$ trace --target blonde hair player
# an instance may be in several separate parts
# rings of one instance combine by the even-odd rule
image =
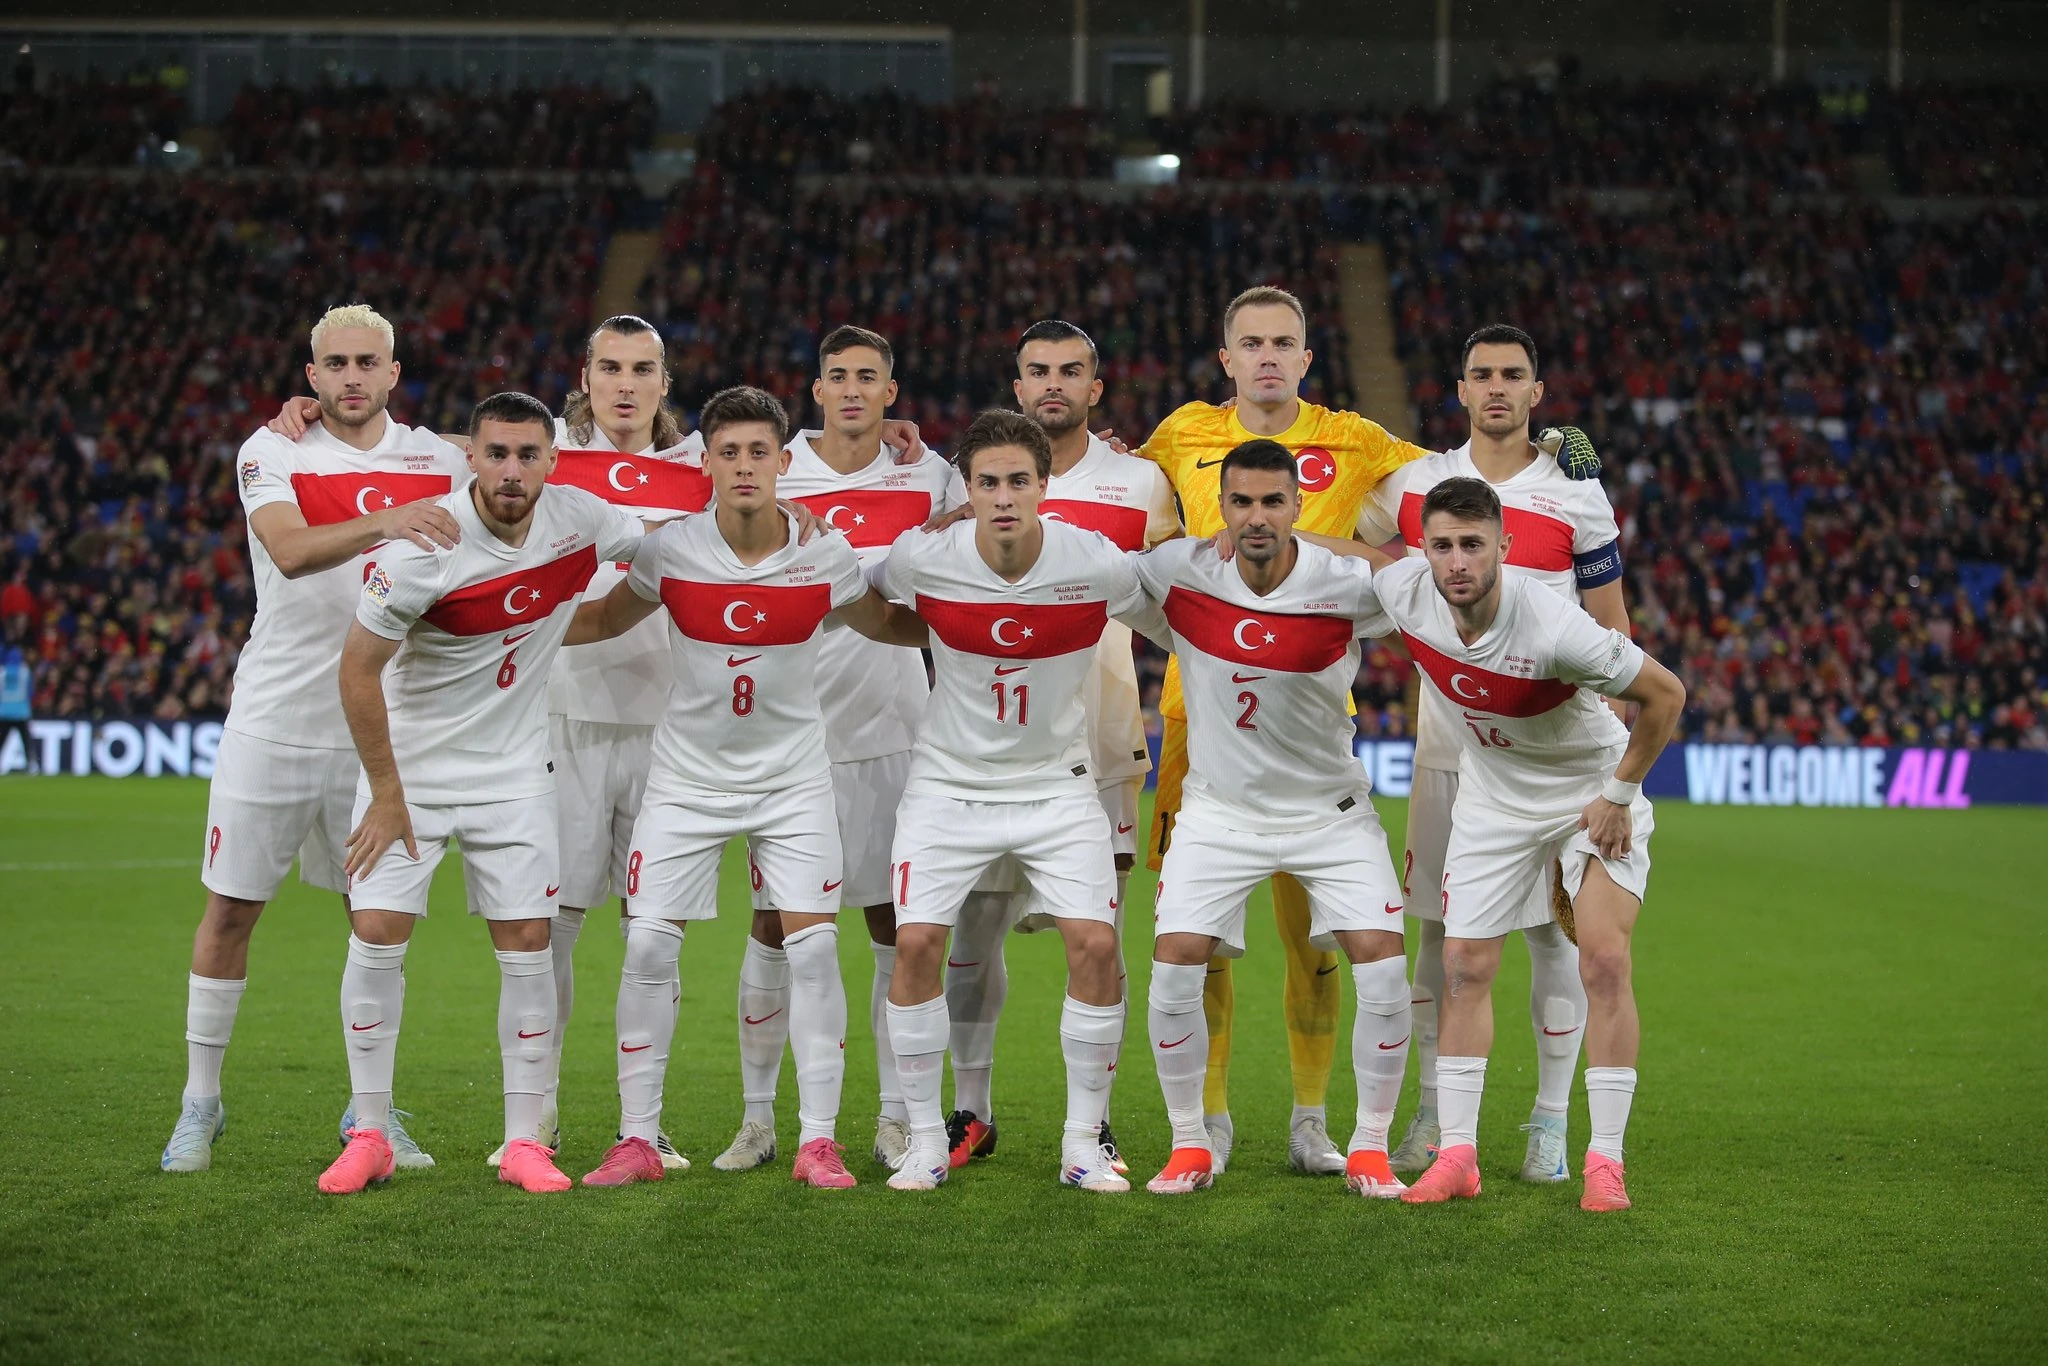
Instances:
[[[391,421],[386,406],[400,373],[391,323],[365,304],[328,310],[311,329],[311,417],[294,438],[261,429],[246,440],[235,459],[258,604],[249,642],[238,659],[232,700],[210,784],[200,872],[208,897],[193,943],[186,1015],[188,1070],[179,1119],[159,1161],[165,1172],[205,1171],[225,1122],[220,1072],[246,982],[248,947],[257,919],[297,857],[302,882],[349,897],[342,867],[358,765],[336,689],[336,671],[357,597],[379,547],[395,539],[424,548],[453,546],[460,536],[454,518],[435,502],[462,472],[462,452],[434,434]],[[432,1166],[395,1113],[389,1130],[397,1162],[408,1167]]]
[[[1299,525],[1306,532],[1350,539],[1369,494],[1386,476],[1430,452],[1394,437],[1366,417],[1302,401],[1298,392],[1312,361],[1303,306],[1293,294],[1269,285],[1240,293],[1225,310],[1219,362],[1235,388],[1231,403],[1189,403],[1171,414],[1137,452],[1158,463],[1174,486],[1191,536],[1206,538],[1220,532],[1219,469],[1228,452],[1254,437],[1275,439],[1295,456],[1303,503]],[[1288,1159],[1296,1171],[1341,1176],[1346,1160],[1328,1136],[1324,1102],[1334,1057],[1340,1004],[1337,956],[1309,945],[1310,904],[1298,881],[1283,874],[1273,880],[1274,907],[1285,955],[1284,999],[1294,1097]],[[1231,963],[1219,958],[1205,981],[1205,1011],[1212,1040],[1204,1103],[1217,1172],[1225,1169],[1235,1139],[1228,1108],[1228,1074],[1234,1001]],[[1156,870],[1169,844],[1188,765],[1186,719],[1178,667],[1170,663],[1160,705],[1164,729],[1147,860]],[[1597,461],[1581,461],[1571,472],[1575,478],[1597,475]],[[1581,442],[1570,449],[1590,454]]]

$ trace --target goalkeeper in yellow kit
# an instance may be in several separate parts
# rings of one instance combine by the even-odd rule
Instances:
[[[1235,386],[1235,406],[1190,402],[1170,415],[1137,453],[1158,463],[1177,494],[1189,536],[1210,537],[1222,530],[1219,490],[1221,460],[1232,448],[1257,436],[1276,440],[1296,456],[1302,504],[1298,530],[1351,539],[1368,493],[1389,473],[1429,453],[1358,415],[1303,402],[1298,392],[1313,357],[1306,345],[1305,313],[1297,297],[1282,289],[1262,286],[1243,291],[1224,311],[1221,363]],[[1309,946],[1309,904],[1304,890],[1292,877],[1273,878],[1273,897],[1285,962],[1284,999],[1295,1105],[1290,1133],[1290,1166],[1308,1174],[1343,1175],[1346,1159],[1327,1134],[1324,1105],[1335,1049],[1340,1003],[1339,956]],[[1217,957],[1209,966],[1204,1003],[1211,1042],[1203,1105],[1217,1172],[1224,1170],[1234,1141],[1227,1086],[1234,1007],[1231,960]],[[1148,854],[1149,867],[1158,870],[1172,833],[1187,767],[1186,719],[1177,665],[1170,662],[1160,706],[1164,728]],[[1575,479],[1598,473],[1597,460],[1567,469]]]

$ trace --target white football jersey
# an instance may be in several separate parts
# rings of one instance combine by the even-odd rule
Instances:
[[[227,726],[260,739],[306,747],[349,748],[353,745],[340,706],[337,679],[339,660],[358,598],[382,545],[343,565],[287,580],[253,531],[247,538],[258,602],[250,636],[237,664]],[[400,424],[387,418],[384,434],[369,451],[356,451],[316,423],[296,442],[264,429],[247,438],[236,458],[239,488],[245,514],[277,502],[295,505],[309,526],[334,525],[402,504],[444,495],[467,474],[465,454],[433,433]]]
[[[1347,710],[1359,663],[1358,637],[1391,633],[1393,624],[1381,613],[1368,564],[1298,541],[1298,563],[1279,586],[1263,597],[1247,586],[1237,565],[1219,560],[1211,542],[1180,541],[1137,558],[1136,569],[1149,598],[1160,604],[1172,635],[1187,704],[1189,766],[1183,807],[1190,815],[1201,809],[1230,829],[1277,833],[1314,829],[1331,823],[1369,798],[1369,779],[1351,744],[1356,728]]]
[[[1513,538],[1505,562],[1520,569],[1568,602],[1578,603],[1580,591],[1618,580],[1623,572],[1618,529],[1609,499],[1598,479],[1573,481],[1549,457],[1541,457],[1507,481],[1491,485],[1502,502],[1504,531]],[[1422,556],[1421,509],[1425,495],[1440,481],[1453,477],[1482,478],[1471,458],[1469,444],[1407,464],[1386,477],[1370,494],[1359,527],[1360,538],[1378,546],[1398,536],[1411,556]],[[1431,684],[1425,672],[1421,686],[1415,763],[1418,767],[1454,771],[1459,768],[1458,708]]]
[[[863,597],[868,586],[853,550],[842,536],[824,534],[801,546],[791,517],[789,545],[751,566],[739,561],[710,515],[661,526],[643,545],[626,581],[641,598],[662,603],[668,621],[666,634],[676,685],[655,737],[648,790],[676,794],[779,791],[828,772],[818,661],[827,615]]]
[[[811,442],[820,432],[798,432],[790,441],[791,468],[778,479],[778,497],[801,504],[842,533],[866,569],[884,560],[897,537],[965,501],[964,485],[950,462],[930,451],[914,465],[897,464],[895,448],[884,446],[873,463],[848,475],[839,473],[818,456]],[[841,625],[827,624],[818,651],[818,684],[825,722],[825,743],[832,763],[848,763],[908,751],[914,743],[930,689],[920,651],[877,642]]]
[[[1373,580],[1384,612],[1400,630],[1421,671],[1452,703],[1461,781],[1507,809],[1538,815],[1589,801],[1587,782],[1612,772],[1628,742],[1627,727],[1593,694],[1617,695],[1633,682],[1646,656],[1624,633],[1606,627],[1522,570],[1501,570],[1499,615],[1482,637],[1468,647],[1460,640],[1450,608],[1434,584],[1427,561],[1410,556],[1380,571]]]
[[[426,805],[478,804],[539,795],[552,789],[546,716],[546,680],[582,594],[602,562],[631,559],[644,536],[640,518],[575,487],[550,485],[536,502],[523,546],[506,545],[482,523],[466,480],[442,500],[458,521],[462,540],[451,550],[424,551],[408,542],[389,545],[362,589],[355,619],[370,632],[403,643],[383,679],[393,748],[407,799]]]
[[[672,681],[667,641],[660,621],[649,619],[621,637],[576,649],[557,660],[549,676],[548,711],[574,720],[648,726],[658,725],[666,706]],[[649,447],[630,456],[619,451],[597,426],[586,446],[572,446],[566,423],[557,417],[558,463],[549,483],[578,487],[612,504],[630,509],[645,522],[658,522],[706,508],[712,493],[699,458],[680,445],[662,452]],[[625,578],[626,565],[605,561],[585,591],[585,600],[601,599]]]
[[[1094,788],[1082,695],[1105,625],[1113,617],[1146,622],[1146,601],[1127,556],[1099,534],[1047,521],[1040,557],[1018,582],[1007,582],[986,565],[975,545],[976,523],[970,518],[933,535],[914,530],[898,538],[879,576],[889,597],[912,607],[930,628],[935,686],[913,754],[907,788],[973,801],[1031,801]]]
[[[1119,453],[1091,432],[1086,453],[1068,472],[1052,476],[1039,515],[1098,532],[1124,551],[1140,551],[1181,534],[1171,487],[1157,463]],[[1113,620],[1107,625],[1084,691],[1094,772],[1099,785],[1144,776],[1150,767],[1129,627]]]

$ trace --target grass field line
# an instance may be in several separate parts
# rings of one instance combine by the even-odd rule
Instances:
[[[105,870],[178,868],[192,866],[196,860],[189,857],[176,858],[76,861],[12,862],[0,863],[0,873],[39,872],[81,872]]]

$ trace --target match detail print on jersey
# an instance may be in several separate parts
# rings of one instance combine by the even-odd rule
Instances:
[[[832,584],[783,585],[711,583],[664,577],[660,597],[684,637],[713,644],[736,646],[776,646],[800,644],[810,639],[833,608]]]
[[[1348,653],[1358,628],[1350,617],[1256,611],[1179,585],[1170,589],[1162,608],[1173,631],[1196,649],[1215,658],[1280,672],[1317,673],[1332,666]]]
[[[700,467],[678,461],[625,455],[614,451],[562,450],[548,482],[580,488],[615,505],[691,512],[704,510],[712,500],[710,480]]]
[[[1096,647],[1109,620],[1105,601],[1041,604],[958,602],[919,595],[915,610],[944,644],[960,653],[994,657],[1048,659]]]
[[[328,474],[296,472],[290,476],[293,492],[308,526],[322,526],[338,524],[418,500],[442,496],[450,491],[453,482],[447,474],[408,473],[388,471]]]
[[[856,550],[890,545],[901,534],[924,524],[934,511],[931,493],[917,489],[880,489],[848,490],[800,496],[794,499],[835,530],[843,533]]]
[[[461,588],[447,595],[422,614],[422,619],[451,635],[480,636],[546,621],[559,606],[576,598],[593,578],[598,564],[596,547],[589,546],[541,565],[520,570]]]
[[[1474,710],[1505,717],[1534,717],[1548,712],[1568,702],[1579,691],[1576,686],[1554,678],[1519,677],[1482,668],[1450,658],[1406,630],[1401,633],[1413,658],[1445,696]]]

